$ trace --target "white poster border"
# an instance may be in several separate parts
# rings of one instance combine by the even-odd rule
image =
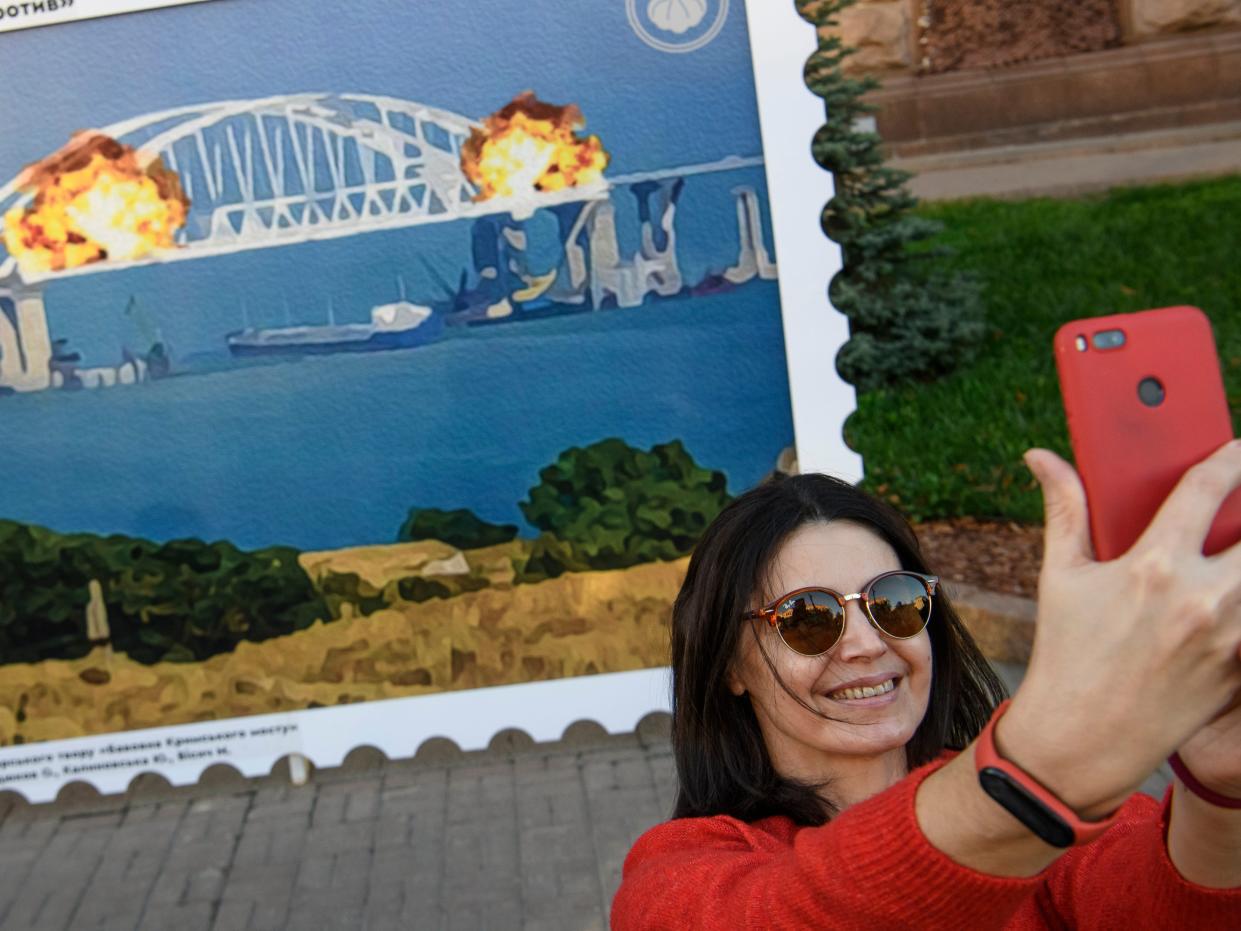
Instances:
[[[862,478],[862,458],[844,443],[843,423],[856,407],[856,392],[836,371],[836,354],[849,338],[848,320],[831,306],[827,286],[842,267],[841,247],[823,234],[820,221],[823,208],[834,195],[833,176],[814,161],[811,151],[812,140],[825,121],[825,104],[805,86],[805,64],[818,47],[815,28],[798,14],[793,0],[746,0],[746,7],[778,269],[790,394],[800,472],[824,472],[855,483]]]
[[[0,791],[17,791],[31,803],[52,802],[67,783],[86,782],[103,795],[123,793],[137,776],[155,772],[174,785],[194,784],[208,767],[227,765],[245,777],[263,777],[283,757],[300,754],[322,769],[339,766],[350,752],[364,746],[380,750],[390,759],[412,758],[423,743],[436,738],[450,738],[462,751],[484,750],[498,732],[518,728],[539,743],[559,740],[571,724],[591,720],[610,733],[632,732],[649,713],[670,711],[670,669],[655,668],[355,703],[329,707],[38,742],[0,749]]]

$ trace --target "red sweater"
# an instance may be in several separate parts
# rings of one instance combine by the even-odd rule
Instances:
[[[930,844],[916,822],[914,800],[919,783],[948,760],[942,759],[920,769],[879,795],[851,807],[824,826],[800,828],[783,816],[747,823],[728,816],[673,820],[650,829],[636,843],[625,861],[622,882],[612,906],[612,931],[784,929],[805,928],[856,929],[1080,929],[1084,931],[1156,929],[1241,929],[1241,889],[1213,890],[1185,881],[1167,857],[1165,839],[1171,789],[1161,805],[1146,795],[1134,795],[1124,804],[1125,819],[1089,846],[1069,850],[1041,874],[1028,878],[996,877],[962,866]]]

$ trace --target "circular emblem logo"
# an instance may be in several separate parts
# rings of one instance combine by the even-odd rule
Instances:
[[[676,53],[692,52],[707,45],[719,34],[727,18],[730,0],[626,0],[628,19],[636,35],[649,46],[663,52]]]

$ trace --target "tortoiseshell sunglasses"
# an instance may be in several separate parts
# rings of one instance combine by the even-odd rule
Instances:
[[[808,587],[783,595],[769,606],[743,615],[744,620],[762,619],[775,627],[784,643],[796,653],[809,657],[820,656],[835,646],[844,634],[846,620],[845,607],[848,601],[860,600],[870,623],[880,632],[895,639],[909,639],[924,630],[931,616],[933,596],[939,583],[939,578],[904,570],[896,570],[881,574],[870,581],[861,592],[842,594],[826,588]]]

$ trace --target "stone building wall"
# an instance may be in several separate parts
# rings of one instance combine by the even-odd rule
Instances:
[[[1130,35],[1138,39],[1165,33],[1178,32],[1223,24],[1241,25],[1241,0],[1126,0]]]
[[[1122,44],[1119,0],[921,0],[919,70],[923,73],[939,73],[964,69],[1003,67],[1030,61],[1104,49]]]
[[[1241,0],[863,0],[843,14],[839,31],[846,42],[859,50],[850,60],[851,70],[872,73],[904,72],[920,74],[995,67],[1124,45],[1138,44],[1153,38],[1212,27],[1241,27]]]

